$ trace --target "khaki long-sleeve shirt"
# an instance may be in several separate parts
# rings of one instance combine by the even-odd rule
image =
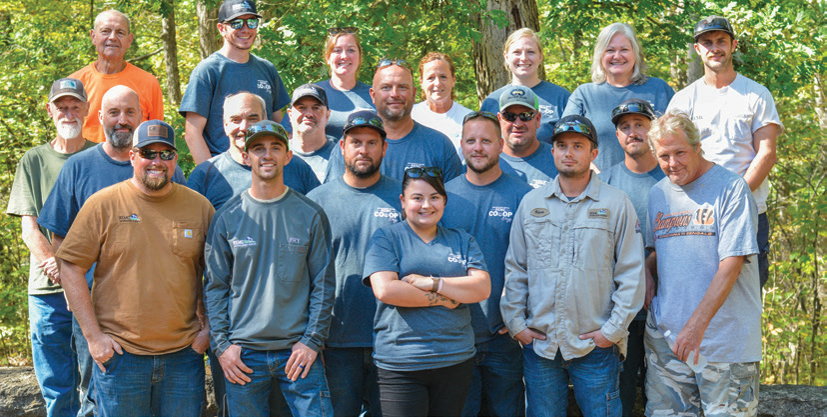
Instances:
[[[563,193],[557,179],[528,193],[522,201],[514,217],[510,234],[510,243],[506,256],[506,283],[500,306],[504,322],[512,336],[530,327],[548,336],[545,340],[534,340],[534,353],[553,360],[559,347],[565,361],[584,356],[593,350],[595,344],[591,339],[579,340],[578,335],[600,330],[607,339],[618,345],[621,355],[625,357],[629,323],[642,306],[644,299],[644,253],[638,220],[631,202],[623,192],[600,181],[594,173],[582,195],[569,200]]]

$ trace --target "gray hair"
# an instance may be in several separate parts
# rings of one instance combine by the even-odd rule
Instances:
[[[624,23],[617,22],[611,24],[603,29],[598,36],[595,45],[592,67],[591,68],[591,78],[594,83],[600,84],[606,81],[606,77],[602,63],[602,57],[614,36],[620,34],[627,38],[631,44],[634,55],[635,61],[632,78],[632,83],[637,84],[643,84],[648,77],[648,68],[643,57],[642,48],[638,40],[632,27]]]
[[[117,10],[113,9],[109,9],[98,14],[94,21],[94,28],[97,29],[105,15],[114,15],[122,19],[126,22],[127,29],[127,33],[131,33],[131,22],[127,15]]]
[[[675,110],[670,110],[665,114],[654,120],[648,133],[648,139],[650,147],[654,153],[656,143],[668,135],[673,135],[679,132],[683,132],[689,145],[696,149],[700,149],[700,136],[699,131],[690,118],[686,113]]]
[[[262,97],[256,94],[246,91],[242,91],[237,93],[226,96],[223,105],[223,112],[224,116],[221,118],[226,121],[226,114],[227,116],[230,101],[238,96],[247,95],[254,97],[260,105],[262,110],[262,120],[269,120],[270,117],[267,113],[267,108],[266,103]]]

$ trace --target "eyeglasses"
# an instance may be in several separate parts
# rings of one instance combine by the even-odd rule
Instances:
[[[594,136],[591,127],[584,123],[573,120],[562,122],[563,123],[558,122],[555,126],[553,133],[553,137],[554,136],[560,133],[569,132],[576,132],[584,135],[590,138]]]
[[[167,150],[157,151],[149,149],[138,149],[138,153],[143,159],[152,160],[159,156],[162,161],[170,161],[174,159],[176,155],[176,150]]]
[[[478,118],[482,117],[490,120],[496,123],[500,123],[494,113],[486,111],[474,111],[464,116],[463,121],[463,125],[469,121]]]
[[[441,179],[442,177],[442,170],[438,167],[413,167],[405,169],[405,176],[411,178],[421,178],[427,176],[434,178]]]
[[[246,22],[248,29],[257,29],[259,22],[258,18],[249,18],[247,19],[236,19],[226,22],[225,24],[229,25],[232,29],[237,30],[241,29]]]
[[[643,103],[632,102],[632,103],[621,104],[612,111],[611,119],[613,120],[620,115],[628,113],[640,113],[645,115],[652,119],[655,117],[654,113],[651,108],[647,105]]]
[[[537,112],[529,111],[524,112],[519,114],[510,112],[501,112],[502,117],[508,121],[513,122],[519,117],[520,121],[527,122],[531,120],[536,116]]]
[[[282,139],[286,139],[288,135],[284,127],[278,124],[274,123],[269,123],[265,124],[256,124],[248,128],[246,132],[246,138],[248,139],[252,136],[259,133],[264,132],[269,132],[273,133],[278,136]]]
[[[358,32],[358,28],[354,27],[334,27],[328,29],[328,35],[330,36],[334,36],[338,34],[353,34]]]
[[[376,70],[389,66],[394,65],[394,64],[406,69],[412,73],[412,68],[411,64],[406,61],[402,59],[394,58],[395,59],[384,58],[377,63]]]

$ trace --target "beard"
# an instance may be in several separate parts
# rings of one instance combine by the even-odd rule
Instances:
[[[134,129],[132,126],[128,125],[117,124],[112,127],[105,127],[104,130],[106,140],[116,149],[122,150],[132,146]],[[117,132],[116,129],[129,128],[128,132]]]
[[[406,116],[410,115],[412,107],[406,104],[404,108],[400,110],[396,111],[393,110],[389,107],[385,106],[380,109],[377,106],[377,112],[383,120],[397,122],[403,120]]]
[[[160,178],[156,177],[150,177],[146,170],[142,174],[140,178],[141,183],[148,189],[152,191],[157,191],[163,189],[170,181],[167,172],[165,172],[163,177]]]
[[[351,173],[355,176],[360,179],[364,179],[369,178],[377,172],[380,168],[382,159],[380,157],[378,161],[371,161],[371,163],[368,167],[360,168],[355,162],[351,163],[345,163],[347,171]]]
[[[61,122],[56,125],[58,135],[65,139],[72,139],[76,138],[81,135],[82,131],[82,125],[83,121],[76,118],[73,120],[77,123],[71,125],[67,125]]]
[[[477,166],[468,159],[466,159],[466,164],[467,168],[474,172],[478,174],[482,174],[488,171],[500,162],[494,158],[488,158],[481,166]]]

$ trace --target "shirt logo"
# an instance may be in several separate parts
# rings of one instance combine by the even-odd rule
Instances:
[[[384,207],[379,207],[374,211],[373,216],[379,218],[387,218],[393,223],[399,222],[399,214],[396,209],[392,208]]]
[[[247,237],[243,239],[235,239],[231,241],[232,247],[236,248],[243,247],[248,247],[257,245],[257,243],[253,238],[248,236],[249,237]]]
[[[190,229],[185,229],[184,232],[184,237],[187,238],[193,238],[193,231]]]
[[[137,214],[133,214],[129,216],[119,216],[119,222],[122,223],[140,223],[141,221]]]
[[[270,83],[266,80],[257,80],[257,88],[260,90],[266,90],[268,94],[272,94],[272,89]]]
[[[695,211],[694,218],[695,223],[701,225],[713,225],[715,221],[714,212],[713,208],[706,207],[706,208],[702,207]]]
[[[293,244],[300,244],[301,242],[300,238],[294,237],[288,237],[288,243]]]
[[[548,209],[544,208],[534,208],[530,213],[532,216],[537,217],[544,217],[546,216],[550,213]]]
[[[607,219],[609,218],[609,210],[607,209],[589,209],[588,212],[588,218]]]
[[[547,118],[549,120],[554,120],[554,116],[556,111],[556,106],[546,105],[541,105],[540,104],[539,109],[543,117],[543,118]]]
[[[467,261],[463,258],[461,253],[450,253],[447,258],[448,262],[457,263],[461,264],[463,268],[466,268]]]
[[[488,213],[489,217],[498,217],[504,222],[509,223],[512,221],[513,213],[512,209],[508,207],[492,207]]]
[[[681,236],[715,236],[716,232],[715,227],[711,227],[714,223],[713,209],[710,207],[703,207],[692,213],[687,211],[665,214],[662,212],[658,212],[655,217],[653,224],[656,239],[660,239]],[[673,231],[670,229],[678,229]]]
[[[61,80],[59,84],[59,89],[77,89],[77,85],[75,81],[69,80]]]
[[[525,92],[519,89],[515,89],[511,91],[510,95],[513,97],[521,97],[525,96]]]

